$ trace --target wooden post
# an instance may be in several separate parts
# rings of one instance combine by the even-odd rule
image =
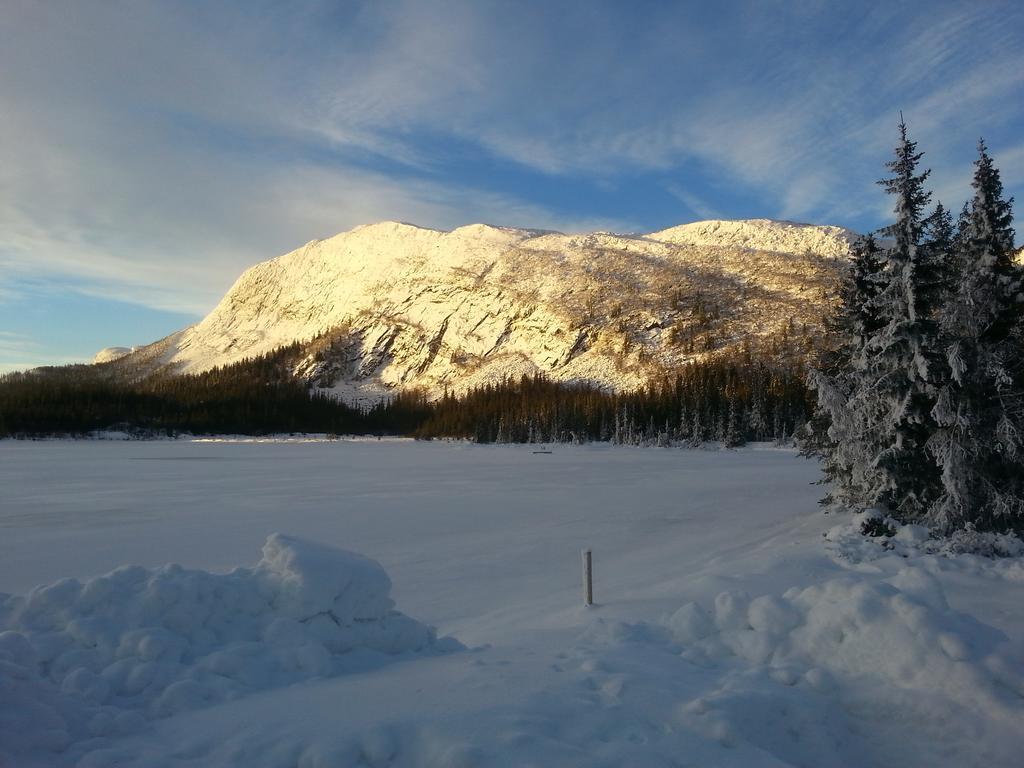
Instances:
[[[584,604],[587,608],[593,604],[592,556],[591,550],[587,548],[582,551],[583,581],[583,588]]]

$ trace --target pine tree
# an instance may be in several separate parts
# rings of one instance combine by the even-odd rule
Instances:
[[[747,416],[748,424],[752,437],[753,441],[764,441],[767,430],[767,424],[764,414],[764,401],[762,393],[758,393],[752,402]]]
[[[745,441],[743,436],[742,423],[742,414],[735,398],[729,397],[728,414],[723,439],[725,447],[730,448],[734,448],[743,445]]]
[[[699,404],[693,409],[693,420],[692,427],[689,439],[689,445],[692,447],[698,447],[703,444],[705,437],[705,431],[701,414],[701,408]]]
[[[816,404],[813,417],[803,430],[801,444],[803,454],[821,456],[825,481],[832,483],[833,491],[823,502],[829,504],[836,502],[852,508],[869,504],[874,445],[868,425],[868,415],[864,409],[868,358],[866,350],[869,340],[884,326],[877,300],[883,286],[883,260],[874,236],[869,235],[853,244],[850,264],[839,287],[840,303],[837,311],[825,329],[833,344],[822,355],[817,368],[809,373],[809,384],[816,392]],[[778,438],[781,429],[777,411],[774,432]]]
[[[1002,529],[1023,526],[1024,518],[1024,375],[1020,369],[1024,353],[1024,298],[1021,268],[1013,260],[1012,200],[1005,200],[999,173],[981,141],[973,179],[974,199],[961,217],[955,262],[959,270],[954,290],[940,312],[940,323],[947,340],[946,355],[952,378],[941,390],[933,413],[939,427],[928,445],[941,469],[942,495],[932,506],[930,519],[945,530],[968,526]]]
[[[689,412],[686,406],[686,403],[681,400],[681,395],[677,393],[676,397],[680,400],[679,407],[679,416],[677,434],[677,439],[681,441],[687,441],[691,433],[692,423],[689,417]]]
[[[916,143],[908,139],[906,125],[900,120],[900,140],[895,159],[886,164],[893,176],[879,182],[895,199],[896,222],[885,230],[894,242],[884,253],[884,284],[875,301],[883,325],[866,342],[862,387],[855,401],[855,410],[862,415],[874,456],[865,475],[868,482],[866,503],[883,505],[902,520],[921,518],[939,491],[939,475],[924,446],[935,428],[931,412],[935,402],[935,365],[939,358],[936,325],[928,313],[927,299],[931,294],[922,277],[929,253],[923,244],[926,227],[923,211],[931,196],[923,187],[930,171],[916,172],[922,155],[916,151]]]
[[[923,256],[919,265],[920,291],[919,304],[926,317],[935,318],[946,303],[955,286],[957,268],[955,256],[957,235],[951,213],[940,202],[925,223],[925,241],[921,248]],[[944,381],[948,377],[941,374],[937,377]]]

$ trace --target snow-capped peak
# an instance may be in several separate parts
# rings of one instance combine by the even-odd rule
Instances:
[[[107,347],[96,353],[92,362],[96,364],[111,362],[124,357],[135,351],[135,347]]]
[[[651,239],[680,244],[732,247],[796,254],[808,253],[836,258],[847,255],[850,245],[859,237],[856,233],[841,227],[804,224],[795,222],[764,219],[750,219],[737,221],[717,220],[701,221],[674,227],[650,234]]]
[[[412,386],[441,391],[540,372],[556,380],[585,381],[616,389],[633,387],[690,359],[749,340],[770,336],[797,321],[815,326],[821,321],[823,286],[856,235],[842,228],[759,220],[696,222],[644,235],[601,233],[569,235],[550,231],[471,224],[447,232],[389,220],[361,226],[247,269],[207,318],[146,354],[180,372],[196,372],[271,351],[282,345],[326,335],[330,340],[331,353],[312,351],[297,373],[313,381],[342,388],[346,395]]]

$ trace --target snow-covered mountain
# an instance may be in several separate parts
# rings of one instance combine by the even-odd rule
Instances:
[[[350,399],[372,398],[392,389],[415,386],[436,393],[540,371],[558,381],[586,381],[614,389],[631,388],[694,357],[795,332],[814,334],[826,310],[827,289],[856,234],[842,228],[757,219],[741,221],[704,221],[643,235],[599,233],[575,235],[476,224],[444,232],[391,221],[362,226],[247,269],[212,312],[198,324],[123,357],[119,364],[181,373],[198,372],[270,351],[296,341],[308,342],[295,373]]]
[[[122,358],[134,351],[134,348],[124,347],[109,347],[101,350],[94,356],[93,363],[95,364],[111,362]]]

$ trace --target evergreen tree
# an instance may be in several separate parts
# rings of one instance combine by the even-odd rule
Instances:
[[[764,414],[764,403],[763,394],[759,392],[751,404],[749,411],[747,415],[748,427],[754,441],[764,441],[768,428]]]
[[[743,445],[745,441],[743,435],[741,424],[743,416],[735,399],[730,397],[728,408],[728,414],[725,428],[724,441],[725,448],[734,448]]]
[[[698,447],[705,441],[705,432],[701,415],[701,409],[699,405],[693,409],[693,420],[692,427],[690,431],[689,444],[692,447]]]
[[[817,392],[814,416],[801,432],[802,453],[821,457],[825,481],[832,483],[833,490],[823,503],[837,502],[850,507],[862,506],[869,503],[874,448],[863,393],[868,388],[867,373],[868,363],[867,346],[870,339],[885,326],[879,309],[878,298],[884,284],[884,264],[876,239],[870,235],[853,244],[850,265],[843,277],[839,290],[840,302],[836,314],[827,322],[826,331],[831,343],[822,354],[816,370],[810,371],[809,384]]]
[[[962,217],[955,262],[959,270],[954,289],[939,316],[948,344],[946,352],[951,378],[941,389],[933,414],[939,426],[928,445],[941,469],[942,495],[931,508],[931,519],[946,530],[969,525],[1000,529],[1021,526],[1024,521],[1024,401],[1024,374],[1020,371],[1024,353],[1022,274],[1013,257],[1012,200],[1004,200],[1001,179],[982,141],[973,179],[974,199]]]
[[[955,255],[956,249],[957,232],[950,212],[940,202],[926,221],[925,241],[921,248],[923,256],[919,265],[919,275],[920,289],[919,304],[924,315],[934,320],[948,300],[955,287],[957,268]],[[948,376],[937,373],[937,380],[944,381]]]
[[[853,402],[867,435],[872,459],[865,473],[867,492],[864,502],[883,505],[902,520],[920,519],[939,492],[939,476],[924,447],[935,427],[931,412],[935,402],[935,365],[939,358],[936,325],[928,313],[927,299],[931,294],[924,280],[929,249],[922,247],[927,224],[922,213],[931,195],[923,188],[930,171],[916,172],[922,155],[916,151],[916,143],[908,139],[906,125],[900,120],[900,140],[895,159],[886,164],[893,176],[879,182],[895,199],[896,222],[885,231],[894,242],[884,253],[883,285],[875,300],[882,326],[867,339],[861,387]]]

